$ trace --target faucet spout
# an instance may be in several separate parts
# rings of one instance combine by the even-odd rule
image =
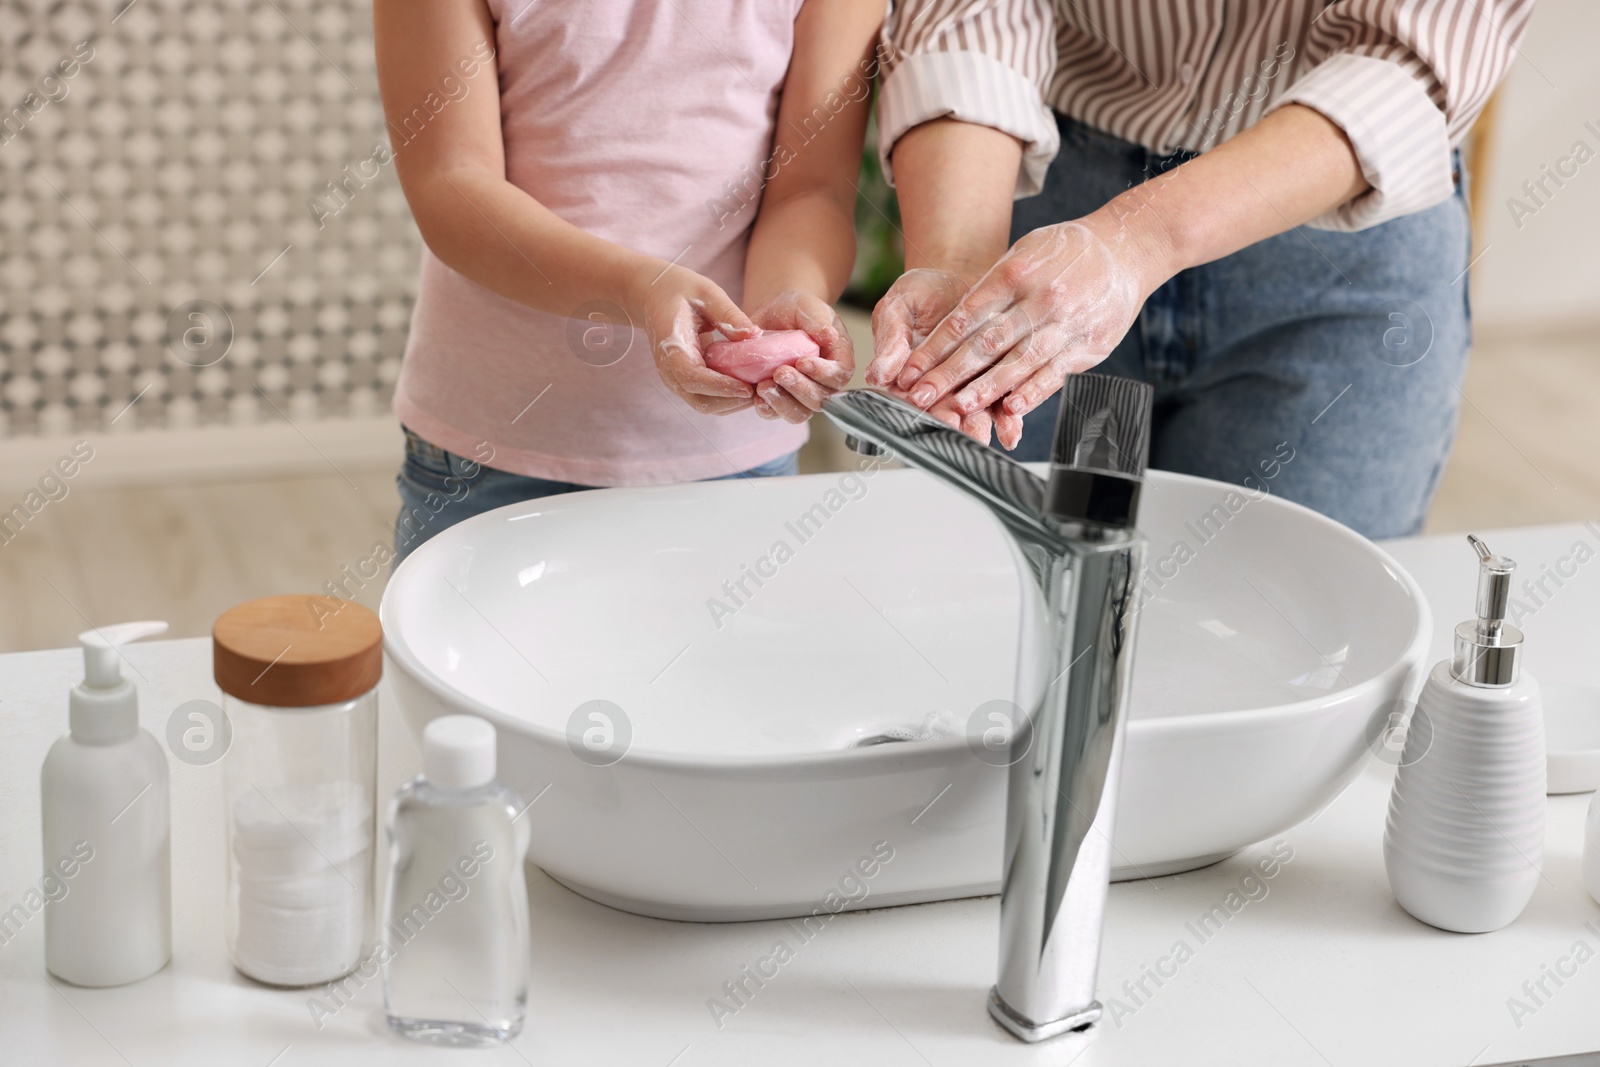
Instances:
[[[845,437],[845,445],[852,452],[870,457],[881,457],[887,455],[887,451],[884,447],[869,440],[850,435]]]
[[[1102,1015],[1094,990],[1110,870],[1111,845],[1137,619],[1134,594],[1143,559],[1143,540],[1133,528],[1148,446],[1151,390],[1134,380],[1086,374],[1069,377],[1063,396],[1049,481],[893,397],[865,390],[845,391],[826,400],[822,411],[852,437],[882,448],[978,500],[1009,533],[1026,567],[1015,701],[1027,714],[1010,738],[998,977],[989,999],[990,1015],[1015,1036],[1030,1043],[1090,1026]]]

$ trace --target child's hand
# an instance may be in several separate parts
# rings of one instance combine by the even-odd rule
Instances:
[[[1015,448],[1020,439],[1021,418],[1011,418],[998,410],[998,405],[976,411],[970,414],[964,414],[957,409],[952,398],[946,396],[925,411],[927,415],[985,445],[989,444],[992,435],[998,437],[1002,446],[1009,450]],[[906,391],[892,386],[888,392],[908,401]]]
[[[803,356],[794,367],[780,367],[772,378],[757,384],[755,408],[765,418],[779,417],[794,423],[804,422],[813,414],[820,411],[824,400],[850,382],[855,364],[852,344],[842,323],[830,305],[812,294],[791,289],[778,294],[752,313],[751,320],[763,330],[802,330],[815,341],[821,352],[816,356]]]
[[[927,268],[915,268],[904,272],[874,308],[872,323],[876,354],[866,369],[865,378],[869,385],[893,390],[898,384],[909,356],[959,302],[971,284],[970,280],[951,272]],[[908,391],[920,375],[912,374],[903,385]]]
[[[751,385],[707,368],[704,363],[704,338],[715,332],[728,339],[746,339],[761,332],[713,281],[685,268],[672,266],[652,278],[640,276],[629,312],[634,323],[643,323],[659,375],[666,386],[700,413],[725,415],[751,407],[757,402]]]

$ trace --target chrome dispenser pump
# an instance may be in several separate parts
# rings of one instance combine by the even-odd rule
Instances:
[[[1134,528],[1148,450],[1152,393],[1149,385],[1130,379],[1081,373],[1064,385],[1049,481],[889,395],[860,390],[838,394],[824,403],[824,413],[845,431],[854,448],[884,449],[969,495],[994,513],[1018,549],[1025,571],[1016,700],[1028,713],[1027,725],[1013,734],[1008,780],[998,979],[989,999],[990,1015],[1012,1034],[1029,1043],[1090,1026],[1102,1015],[1095,989],[1136,627],[1135,594],[1145,544]]]
[[[1461,622],[1455,630],[1451,672],[1455,678],[1470,685],[1486,688],[1503,688],[1516,684],[1520,673],[1519,655],[1523,645],[1523,633],[1505,621],[1512,575],[1516,565],[1514,561],[1494,554],[1482,540],[1470,534],[1467,539],[1478,555],[1480,568],[1476,604],[1477,619]]]

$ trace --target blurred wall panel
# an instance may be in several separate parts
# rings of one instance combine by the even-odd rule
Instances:
[[[385,419],[404,344],[420,244],[393,172],[374,76],[369,4],[359,0],[123,0],[93,3],[0,0],[0,378],[0,437],[23,447],[27,440],[193,431],[209,428]]]

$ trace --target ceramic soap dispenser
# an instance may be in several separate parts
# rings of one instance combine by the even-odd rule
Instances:
[[[1546,761],[1540,693],[1535,679],[1521,668],[1523,633],[1505,621],[1514,561],[1495,555],[1480,539],[1468,536],[1480,562],[1476,617],[1456,627],[1452,659],[1438,663],[1429,675],[1413,717],[1393,787],[1384,842],[1385,865],[1396,900],[1413,916],[1440,929],[1467,933],[1488,932],[1508,925],[1524,910],[1541,876],[1546,806]]]

